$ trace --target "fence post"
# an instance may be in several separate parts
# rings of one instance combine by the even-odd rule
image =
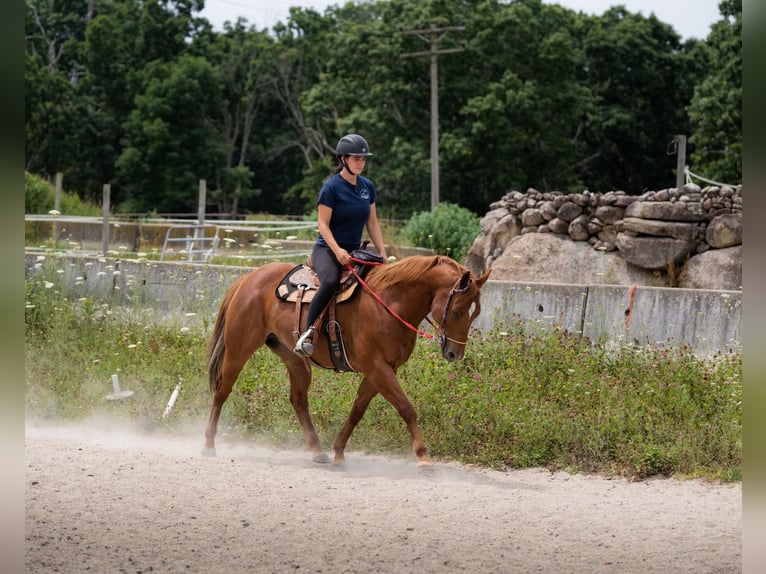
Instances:
[[[63,173],[58,171],[55,175],[55,190],[54,209],[57,213],[61,214],[61,201],[62,189]],[[53,243],[54,249],[57,249],[59,237],[59,225],[57,221],[54,221],[53,226]]]
[[[199,183],[198,206],[198,225],[204,225],[205,221],[206,203],[206,179],[200,179]]]
[[[194,230],[195,243],[191,248],[200,248],[204,243],[204,230],[203,226],[205,222],[206,200],[206,179],[200,179],[199,181],[198,204],[197,221],[198,227]],[[190,248],[188,256],[188,260],[191,261],[194,259]]]
[[[686,135],[676,135],[675,138],[677,145],[677,164],[676,187],[680,192],[682,190],[685,182],[686,154]]]
[[[107,255],[109,244],[109,224],[110,202],[110,184],[104,184],[102,195],[102,239],[103,243],[102,250],[104,255]]]

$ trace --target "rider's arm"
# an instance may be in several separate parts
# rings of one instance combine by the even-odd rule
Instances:
[[[387,256],[384,242],[376,212],[376,207],[373,202],[370,206],[370,213],[367,220],[366,226],[369,234],[379,254],[386,260]]]
[[[336,258],[341,265],[345,265],[350,263],[350,257],[347,251],[338,244],[330,228],[330,223],[333,210],[331,207],[320,203],[318,206],[318,226],[320,234],[335,255]]]

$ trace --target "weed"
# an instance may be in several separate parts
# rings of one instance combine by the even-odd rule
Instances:
[[[500,468],[543,467],[641,478],[656,475],[741,480],[742,448],[742,365],[740,353],[728,352],[702,360],[688,348],[610,347],[594,344],[557,328],[537,332],[519,324],[505,329],[472,333],[465,359],[457,364],[443,361],[433,340],[419,339],[411,358],[397,372],[402,385],[415,407],[424,436],[435,457]],[[94,416],[125,417],[152,429],[194,425],[202,432],[210,405],[204,348],[210,324],[176,316],[160,322],[138,308],[130,311],[86,298],[71,301],[58,291],[54,277],[39,273],[26,283],[26,409],[31,418],[76,420]],[[220,419],[222,431],[293,447],[302,446],[302,435],[289,401],[288,375],[276,356],[262,348],[246,365]],[[315,370],[310,396],[312,416],[326,449],[344,422],[355,395],[360,375]],[[395,410],[378,395],[353,434],[348,448],[401,454],[409,451],[407,429]],[[134,396],[118,404],[104,400],[111,391],[111,374],[119,374],[123,388],[135,391]],[[160,418],[169,396],[179,381],[183,390],[169,418]]]

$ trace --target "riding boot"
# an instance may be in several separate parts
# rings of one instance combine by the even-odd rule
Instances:
[[[309,357],[313,354],[314,348],[313,340],[314,338],[315,330],[314,326],[311,326],[299,337],[293,350],[297,354],[307,357]]]

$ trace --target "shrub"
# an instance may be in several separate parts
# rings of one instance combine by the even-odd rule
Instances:
[[[44,214],[54,208],[55,198],[55,192],[54,188],[50,183],[39,177],[29,173],[25,173],[25,213],[32,214]]]
[[[55,187],[40,176],[25,172],[25,214],[46,214],[55,208]],[[60,210],[62,214],[70,215],[101,216],[101,208],[93,203],[83,202],[75,192],[62,192],[60,204]]]
[[[416,213],[410,219],[400,233],[406,239],[418,247],[432,248],[438,254],[447,255],[460,262],[464,260],[471,245],[481,230],[480,220],[478,216],[469,210],[458,205],[445,202],[438,205],[433,211]]]

